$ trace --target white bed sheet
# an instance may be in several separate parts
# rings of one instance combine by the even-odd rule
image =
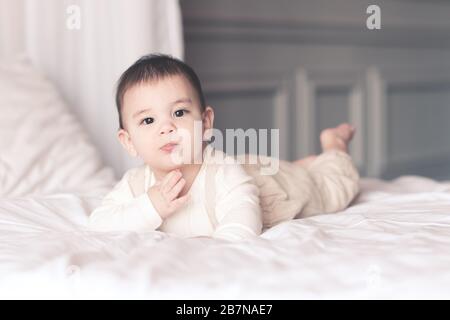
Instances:
[[[96,233],[87,231],[85,227],[90,210],[99,204],[100,198],[68,193],[0,199],[0,298],[79,298],[222,299],[241,298],[246,299],[359,298],[450,298],[450,184],[436,182],[425,178],[409,176],[388,182],[363,178],[361,195],[349,209],[339,213],[286,222],[270,229],[258,238],[236,243],[210,239],[185,239],[156,231],[143,233]]]

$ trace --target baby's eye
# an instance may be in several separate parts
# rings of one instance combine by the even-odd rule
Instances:
[[[154,119],[150,117],[146,117],[148,118],[144,118],[141,122],[141,124],[146,124],[146,125],[150,124],[154,122]]]
[[[180,110],[175,111],[175,113],[174,113],[176,117],[181,117],[186,113],[188,113],[188,111],[184,109],[180,109]]]

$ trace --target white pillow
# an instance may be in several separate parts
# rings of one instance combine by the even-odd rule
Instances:
[[[21,57],[9,63],[0,63],[0,196],[22,196],[30,194],[47,194],[65,192],[84,194],[102,193],[114,185],[115,179],[112,169],[103,164],[97,151],[91,142],[85,131],[75,117],[69,110],[52,84],[31,66],[27,59]]]

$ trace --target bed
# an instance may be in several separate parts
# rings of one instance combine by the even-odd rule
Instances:
[[[285,222],[268,230],[258,238],[237,242],[200,238],[187,239],[157,231],[149,232],[118,232],[102,233],[89,231],[86,227],[89,214],[100,203],[102,196],[117,182],[111,169],[105,166],[94,146],[53,86],[22,58],[7,65],[0,65],[0,298],[68,298],[93,299],[97,298],[190,299],[264,299],[395,298],[450,298],[450,183],[444,183],[417,176],[405,176],[392,181],[365,179],[361,181],[361,193],[348,209],[338,213]]]

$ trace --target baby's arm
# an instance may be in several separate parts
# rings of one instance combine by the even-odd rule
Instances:
[[[259,190],[257,186],[251,182],[252,179],[239,164],[226,164],[218,171],[219,179],[223,184],[216,184],[219,186],[218,190],[216,208],[216,216],[218,221],[218,225],[213,233],[213,237],[230,240],[239,240],[260,235],[262,228],[262,214],[259,202]]]
[[[138,197],[134,197],[128,182],[128,171],[122,179],[104,198],[101,205],[92,212],[89,218],[89,225],[90,229],[98,231],[141,231],[155,230],[162,224],[162,219],[154,207],[147,193],[145,193]]]
[[[91,229],[101,231],[141,231],[156,230],[162,223],[162,221],[171,215],[184,205],[189,198],[189,194],[179,197],[178,196],[184,185],[185,181],[178,169],[168,173],[161,182],[157,182],[145,193],[137,197],[134,197],[128,182],[129,176],[129,170],[111,192],[105,196],[100,207],[96,208],[91,214],[89,218],[89,225]]]

